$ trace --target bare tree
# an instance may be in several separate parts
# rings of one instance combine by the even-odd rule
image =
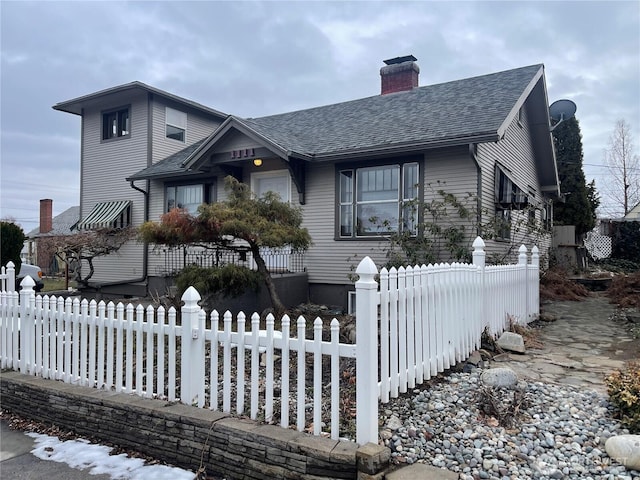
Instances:
[[[633,138],[630,126],[623,118],[616,122],[614,130],[609,139],[609,146],[605,154],[605,162],[611,174],[611,179],[606,186],[607,193],[615,203],[615,207],[622,207],[625,215],[640,201],[640,158],[634,151]]]
[[[70,269],[79,285],[88,286],[89,281],[95,272],[93,262],[94,258],[108,255],[117,251],[128,241],[135,237],[136,232],[133,228],[115,229],[107,229],[81,231],[72,235],[52,237],[50,246],[55,251],[58,258],[69,265]],[[80,267],[84,261],[88,268],[83,273]]]

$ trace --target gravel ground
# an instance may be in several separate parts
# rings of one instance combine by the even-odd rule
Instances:
[[[381,408],[383,425],[381,435],[384,443],[392,449],[392,461],[399,464],[421,462],[460,473],[461,480],[590,479],[632,480],[640,477],[640,472],[628,470],[618,462],[609,458],[604,449],[604,442],[611,436],[629,433],[612,418],[612,408],[606,397],[594,391],[539,382],[520,385],[523,396],[520,415],[506,429],[495,417],[487,415],[479,407],[478,394],[481,390],[480,377],[481,369],[468,373],[453,373],[430,384],[428,388],[394,400]]]

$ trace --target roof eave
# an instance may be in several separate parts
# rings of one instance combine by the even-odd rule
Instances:
[[[541,65],[539,69],[525,88],[520,96],[498,129],[498,133],[501,139],[502,138],[511,124],[518,114],[519,110],[524,104],[539,80],[543,77],[544,71],[544,67]]]
[[[92,100],[105,96],[137,89],[151,93],[191,107],[222,119],[226,119],[229,115],[196,102],[165,91],[138,81],[134,81],[129,83],[112,87],[82,96],[67,101],[59,102],[51,107],[55,110],[61,111],[78,115],[82,115],[82,105]]]
[[[277,155],[286,160],[292,152],[286,149],[272,140],[256,131],[244,122],[241,118],[230,115],[209,137],[206,141],[185,160],[182,165],[187,168],[192,168],[197,165],[199,161],[227,132],[233,128],[257,142],[262,144]]]
[[[169,171],[160,173],[141,175],[136,174],[126,178],[125,180],[129,182],[133,182],[141,180],[161,180],[167,178],[174,178],[177,176],[185,177],[194,176],[199,176],[203,174],[203,172],[195,170],[173,170]]]
[[[474,135],[469,135],[461,137],[433,140],[422,142],[413,142],[383,146],[377,146],[369,148],[346,150],[316,155],[311,158],[315,161],[332,161],[344,159],[345,157],[354,158],[360,158],[372,156],[384,156],[388,155],[440,148],[467,145],[470,143],[489,143],[498,141],[500,136],[495,132],[487,132]]]

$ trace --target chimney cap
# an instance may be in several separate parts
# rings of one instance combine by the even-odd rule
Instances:
[[[383,61],[386,65],[390,65],[397,64],[409,61],[417,61],[416,57],[412,55],[405,55],[407,56],[397,57]]]

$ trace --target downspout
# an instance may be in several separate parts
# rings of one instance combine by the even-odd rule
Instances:
[[[147,166],[152,165],[152,102],[153,94],[149,92],[148,94],[147,111]],[[145,294],[148,295],[148,242],[144,242],[143,249],[143,266],[142,277],[134,279],[128,280],[129,283],[145,282]],[[140,192],[144,195],[144,212],[143,223],[149,220],[149,200],[150,180],[146,179],[146,191],[138,187],[134,184],[134,181],[130,181],[131,188]]]
[[[477,193],[476,191],[477,199],[477,230],[476,234],[481,237],[482,235],[481,227],[482,223],[482,170],[477,158],[477,143],[469,143],[469,153],[470,157],[476,166],[477,174]]]

